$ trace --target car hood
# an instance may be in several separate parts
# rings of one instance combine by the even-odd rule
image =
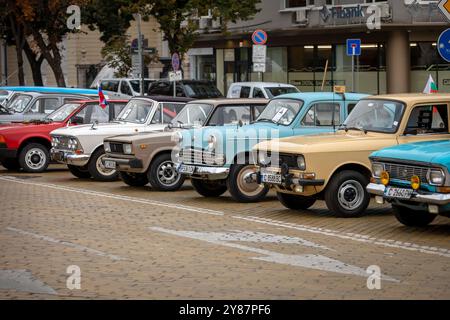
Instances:
[[[314,153],[339,152],[362,151],[373,151],[390,144],[388,143],[396,144],[396,134],[385,134],[368,132],[367,134],[357,131],[351,130],[347,132],[341,130],[334,133],[326,133],[315,135],[297,136],[258,143],[254,150],[258,150],[285,153],[299,154]]]
[[[61,127],[62,123],[58,122],[53,122],[51,123],[19,123],[1,124],[0,127],[0,134],[5,135],[3,134],[8,134],[18,132],[22,133],[27,132],[34,132],[44,130],[49,130],[49,132],[60,127]]]
[[[66,127],[51,132],[52,135],[65,135],[77,137],[82,136],[112,136],[124,134],[133,134],[141,132],[145,132],[157,130],[163,130],[166,125],[161,125],[157,124],[153,125],[138,124],[124,123],[108,123],[104,124],[98,124],[93,126],[92,124],[86,125]]]
[[[450,140],[439,140],[437,141],[429,141],[405,144],[387,148],[374,152],[370,157],[376,157],[393,159],[414,161],[431,164],[435,164],[450,167]]]

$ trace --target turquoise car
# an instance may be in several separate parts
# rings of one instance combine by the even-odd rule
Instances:
[[[332,132],[344,121],[358,101],[368,95],[354,93],[342,94],[327,92],[319,93],[297,93],[280,96],[270,101],[264,109],[258,110],[257,120],[251,123],[236,119],[250,119],[250,114],[240,114],[251,111],[243,108],[238,108],[223,106],[222,116],[210,122],[210,126],[200,129],[196,129],[180,132],[177,139],[179,143],[179,149],[177,168],[178,172],[191,178],[191,183],[197,192],[206,197],[218,197],[228,190],[233,198],[240,202],[256,202],[264,198],[268,191],[268,187],[258,183],[254,158],[251,150],[258,142],[291,136],[316,134]]]
[[[372,154],[370,158],[372,163],[373,177],[374,181],[367,188],[368,192],[376,196],[376,201],[381,204],[387,202],[391,203],[396,217],[399,222],[407,226],[425,226],[429,224],[439,215],[450,217],[450,140],[438,140],[405,144],[380,150]]]

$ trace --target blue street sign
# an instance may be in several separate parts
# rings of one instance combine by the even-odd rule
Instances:
[[[347,55],[350,56],[360,56],[361,54],[361,39],[347,39]]]
[[[444,60],[448,62],[450,62],[450,29],[446,29],[439,37],[437,46],[439,53]]]
[[[178,54],[176,53],[175,52],[172,56],[172,67],[174,71],[178,71],[180,67],[180,58]]]
[[[263,30],[259,29],[255,31],[252,36],[252,40],[255,45],[264,45],[266,44],[268,40],[268,36],[266,32]]]

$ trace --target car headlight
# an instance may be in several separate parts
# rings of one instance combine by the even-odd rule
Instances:
[[[258,151],[258,163],[263,166],[267,166],[269,165],[271,161],[270,156],[267,151]]]
[[[372,169],[373,177],[378,178],[380,178],[382,173],[385,169],[383,164],[379,163],[373,163],[372,165]]]
[[[446,178],[445,174],[442,170],[438,169],[432,169],[429,171],[428,178],[428,182],[432,185],[438,186],[442,186],[445,184],[445,180]]]
[[[76,150],[78,146],[78,140],[75,138],[69,138],[68,143],[68,148],[71,150]]]
[[[176,132],[171,136],[173,137],[173,141],[177,143],[181,143],[183,140],[183,136],[181,132]]]
[[[217,140],[216,136],[212,135],[208,138],[208,149],[211,150],[215,150],[217,146]]]
[[[297,157],[297,163],[298,167],[301,171],[305,171],[306,169],[306,164],[305,159],[303,155],[301,155]]]
[[[109,142],[104,142],[104,148],[105,152],[110,153],[111,151],[111,147]]]
[[[132,153],[132,145],[130,144],[123,144],[123,148],[124,154],[126,154],[131,155]]]

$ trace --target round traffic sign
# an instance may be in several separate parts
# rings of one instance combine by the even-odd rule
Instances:
[[[180,58],[178,54],[179,53],[174,53],[172,56],[172,67],[174,71],[178,71],[180,67]]]
[[[268,40],[268,36],[266,32],[265,31],[261,29],[256,29],[258,30],[255,30],[252,36],[252,40],[255,45],[264,45],[266,44]]]
[[[450,28],[446,30],[440,35],[437,46],[438,50],[438,51],[441,56],[445,61],[450,62]]]

